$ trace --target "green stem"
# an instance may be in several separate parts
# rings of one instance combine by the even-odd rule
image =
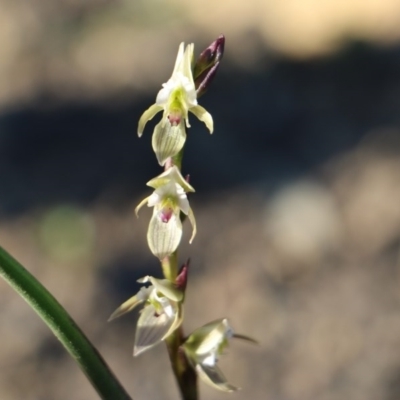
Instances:
[[[182,400],[198,400],[197,379],[196,373],[187,360],[186,356],[180,349],[184,339],[183,329],[180,327],[167,338],[166,342],[171,363],[173,371],[177,381],[181,394]]]
[[[195,371],[188,362],[185,355],[181,350],[181,346],[184,341],[184,334],[181,326],[166,339],[166,343],[172,368],[178,384],[182,399],[183,400],[198,400],[197,375]],[[161,261],[161,266],[163,271],[164,277],[174,283],[178,274],[178,251],[176,250],[175,252]],[[173,165],[177,166],[181,171],[183,155],[183,147],[180,152],[165,164],[165,171]],[[181,212],[182,221],[183,223],[184,214]]]
[[[53,332],[66,349],[79,365],[101,398],[107,400],[131,400],[131,398],[118,381],[101,356],[84,334],[65,310],[43,285],[33,276],[19,263],[3,249],[0,246],[0,275],[7,281],[36,312]]]
[[[183,400],[198,400],[197,379],[196,373],[188,362],[185,355],[180,349],[180,348],[184,341],[184,336],[182,326],[175,331],[166,339],[166,343],[172,368],[178,384],[182,399]],[[178,272],[178,251],[176,251],[161,262],[162,267],[165,278],[173,282],[175,282]]]
[[[163,272],[165,278],[174,283],[178,274],[178,262],[177,251],[176,251],[169,256],[164,258],[161,262],[161,264]]]

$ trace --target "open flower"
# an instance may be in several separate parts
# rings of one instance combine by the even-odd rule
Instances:
[[[183,178],[176,166],[173,166],[157,177],[149,181],[147,185],[155,189],[153,193],[142,201],[136,208],[136,214],[146,202],[149,207],[153,207],[153,215],[150,221],[147,236],[148,245],[153,254],[161,260],[173,253],[177,248],[180,242],[182,235],[182,223],[180,217],[180,211],[188,216],[193,228],[193,232],[189,243],[191,243],[196,233],[196,223],[194,215],[186,195],[187,192],[194,192],[194,188]]]
[[[190,127],[188,116],[189,111],[193,113],[197,118],[204,122],[211,133],[213,132],[213,120],[210,114],[202,107],[197,102],[197,95],[192,73],[191,62],[192,64],[194,44],[189,44],[184,51],[184,43],[181,43],[179,49],[174,68],[171,78],[163,85],[156,98],[156,103],[144,112],[139,121],[138,128],[138,135],[141,136],[147,122],[153,118],[158,112],[163,111],[163,115],[162,119],[155,127],[152,139],[152,145],[159,164],[163,166],[168,158],[175,156],[182,149],[186,139],[186,133],[185,126]]]
[[[220,356],[228,344],[229,339],[235,337],[254,342],[254,340],[242,335],[235,334],[229,324],[227,319],[220,319],[205,325],[197,329],[190,335],[182,346],[187,358],[202,380],[213,387],[226,392],[231,392],[239,389],[228,382],[216,364]]]
[[[136,356],[159,343],[165,339],[182,324],[183,310],[182,303],[184,295],[184,289],[173,283],[165,279],[157,279],[151,276],[147,276],[138,280],[141,283],[152,283],[147,287],[142,287],[138,293],[125,302],[119,307],[114,312],[109,319],[109,321],[114,319],[129,312],[140,304],[145,303],[144,307],[141,311],[136,330],[133,355]]]

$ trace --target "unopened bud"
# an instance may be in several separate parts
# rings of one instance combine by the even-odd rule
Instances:
[[[197,97],[199,97],[207,91],[218,70],[220,62],[223,56],[224,51],[225,39],[224,35],[220,35],[217,39],[208,46],[200,55],[198,59],[195,64],[194,69],[193,75],[196,89],[197,93]]]
[[[178,289],[182,290],[184,292],[186,288],[187,283],[188,271],[190,263],[190,259],[188,259],[185,264],[182,265],[180,269],[179,273],[175,281],[175,283]]]

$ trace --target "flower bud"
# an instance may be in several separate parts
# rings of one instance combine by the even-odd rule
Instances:
[[[186,262],[186,263],[182,265],[179,271],[179,273],[175,281],[175,283],[179,289],[185,292],[187,283],[188,271],[190,263],[190,257]]]
[[[197,97],[199,97],[205,93],[208,89],[217,72],[219,65],[224,53],[225,37],[221,34],[214,42],[201,53],[194,67],[194,71],[193,73],[196,91],[197,91]]]

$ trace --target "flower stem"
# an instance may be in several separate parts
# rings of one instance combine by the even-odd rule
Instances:
[[[62,306],[58,302],[44,286],[19,263],[10,255],[6,251],[0,247],[0,274],[14,290],[18,292],[21,296],[34,310],[42,319],[53,332],[65,348],[78,364],[101,398],[107,400],[111,399],[116,400],[131,400],[131,398],[121,385],[107,365],[102,357]]]
[[[171,363],[181,394],[182,400],[198,400],[197,379],[196,373],[188,362],[184,352],[179,349],[184,340],[183,329],[180,327],[167,338],[166,342]]]
[[[163,272],[165,278],[172,282],[175,282],[175,280],[178,274],[178,262],[177,251],[176,251],[169,256],[164,258],[161,262],[161,264]]]
[[[171,365],[177,381],[182,398],[182,400],[198,400],[197,375],[195,371],[189,363],[185,355],[180,349],[184,341],[184,335],[182,326],[175,331],[165,340],[167,347]],[[178,249],[175,252],[161,261],[162,270],[165,278],[173,282],[175,282],[178,275]],[[178,154],[167,161],[165,165],[165,171],[173,165],[177,166],[181,171],[183,155],[183,147]],[[180,216],[184,215],[182,212]]]
[[[197,379],[196,373],[188,362],[187,358],[180,348],[184,341],[184,336],[182,326],[175,331],[166,339],[166,343],[172,368],[177,381],[182,398],[182,400],[198,400]],[[176,251],[161,262],[162,267],[165,278],[173,282],[174,282],[178,274],[178,260],[177,251]]]

